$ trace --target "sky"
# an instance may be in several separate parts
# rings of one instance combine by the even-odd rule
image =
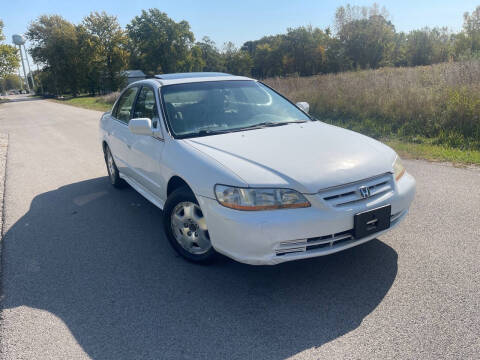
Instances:
[[[227,41],[231,41],[239,47],[246,41],[257,39],[265,35],[272,35],[285,32],[288,27],[310,25],[322,28],[332,27],[336,8],[342,5],[370,5],[375,1],[287,0],[196,0],[170,0],[166,1],[144,0],[131,1],[111,0],[78,0],[74,1],[64,0],[38,0],[34,1],[14,0],[0,0],[0,17],[4,22],[4,33],[9,44],[13,34],[26,32],[29,23],[42,14],[58,14],[74,23],[78,23],[92,11],[104,11],[117,16],[122,27],[128,24],[134,16],[139,15],[142,9],[158,8],[176,21],[187,20],[197,40],[207,35],[220,46]],[[398,0],[396,1],[376,1],[381,6],[385,6],[397,31],[407,31],[424,27],[446,26],[453,31],[459,31],[462,26],[464,12],[474,10],[480,1],[452,0]]]

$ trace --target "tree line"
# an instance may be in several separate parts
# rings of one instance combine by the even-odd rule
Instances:
[[[18,76],[13,73],[18,69],[19,63],[18,50],[13,46],[8,44],[4,44],[5,38],[3,34],[3,30],[4,24],[0,19],[0,95],[8,89],[12,89],[20,85]]]
[[[158,9],[144,10],[122,29],[117,18],[104,12],[93,12],[78,24],[73,24],[59,15],[43,15],[32,22],[26,35],[31,44],[30,53],[33,59],[41,68],[35,75],[41,92],[53,94],[70,93],[74,95],[82,93],[98,94],[117,90],[125,85],[124,69],[141,69],[148,75],[163,73],[198,71],[218,71],[261,78],[294,75],[304,76],[383,67],[419,66],[480,56],[480,6],[470,13],[465,13],[463,29],[457,33],[450,32],[447,28],[425,28],[408,32],[397,32],[387,11],[375,4],[371,7],[343,6],[336,9],[333,29],[308,26],[287,29],[286,33],[245,42],[239,49],[231,41],[220,48],[207,36],[197,42],[187,20],[176,22]]]
[[[452,33],[446,27],[438,28],[425,28],[408,32],[397,32],[386,10],[375,4],[370,7],[348,6],[336,8],[333,31],[329,28],[324,30],[311,26],[288,29],[286,34],[264,37],[258,40],[246,42],[241,49],[248,52],[253,60],[252,75],[260,78],[282,76],[297,74],[302,76],[386,67],[400,67],[426,65],[475,57],[480,55],[480,6],[471,13],[465,13],[463,30],[458,33]]]

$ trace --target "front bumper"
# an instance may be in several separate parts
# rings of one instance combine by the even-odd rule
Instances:
[[[239,262],[255,265],[271,265],[294,260],[315,257],[335,253],[366,242],[373,239],[395,227],[406,215],[415,195],[415,179],[407,173],[397,182],[391,181],[392,187],[391,191],[370,201],[359,202],[340,209],[329,206],[318,194],[306,195],[312,206],[308,208],[265,211],[238,211],[221,206],[216,200],[210,198],[198,196],[199,203],[206,219],[212,245],[219,252]],[[351,235],[355,214],[364,211],[377,208],[391,203],[391,227],[384,231],[376,233],[364,238],[356,239]]]

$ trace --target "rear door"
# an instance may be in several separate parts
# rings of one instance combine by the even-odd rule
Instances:
[[[134,174],[135,180],[156,196],[160,196],[164,181],[161,175],[161,159],[164,147],[164,139],[161,130],[158,104],[157,102],[156,93],[152,87],[144,85],[141,89],[137,98],[133,112],[132,118],[148,118],[152,120],[152,127],[156,130],[154,136],[137,135],[131,134],[131,150],[129,154],[129,163]]]
[[[123,92],[112,112],[112,122],[111,131],[109,135],[109,144],[116,164],[119,171],[128,176],[133,176],[132,172],[129,166],[128,161],[131,145],[131,139],[133,135],[128,128],[128,123],[131,118],[132,110],[139,88],[140,87],[135,86],[129,88]]]

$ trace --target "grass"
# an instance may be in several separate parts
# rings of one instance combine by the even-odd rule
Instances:
[[[446,146],[437,145],[425,143],[411,143],[393,139],[383,140],[382,141],[394,149],[401,157],[409,159],[423,159],[431,161],[448,162],[458,165],[480,165],[480,151],[476,150],[463,150]]]
[[[98,97],[76,97],[78,98],[60,99],[51,99],[53,101],[64,104],[82,108],[101,111],[105,112],[111,109],[111,105],[98,100]]]
[[[113,93],[108,95],[100,96],[82,96],[63,99],[58,99],[52,100],[60,103],[74,106],[94,110],[103,111],[103,112],[111,110],[113,104],[119,93]]]

